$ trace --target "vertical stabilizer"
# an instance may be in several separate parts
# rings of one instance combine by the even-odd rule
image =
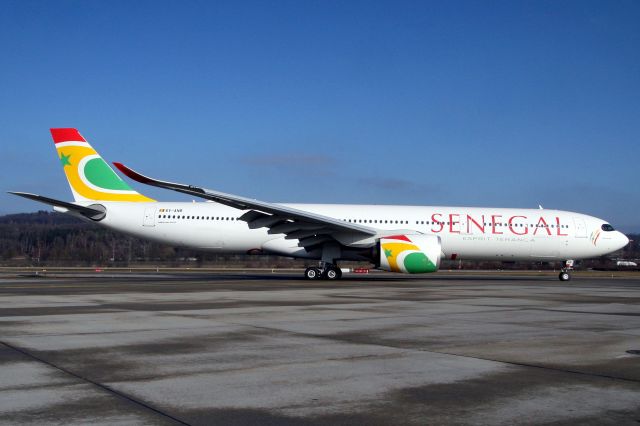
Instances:
[[[148,202],[155,201],[135,191],[123,180],[111,168],[75,128],[52,128],[50,130],[56,147],[57,153],[71,188],[75,201],[111,201]]]

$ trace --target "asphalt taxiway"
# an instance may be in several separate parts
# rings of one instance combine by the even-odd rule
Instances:
[[[640,278],[578,278],[564,284],[554,276],[443,274],[409,278],[386,274],[348,277],[340,282],[304,281],[296,274],[94,274],[50,277],[0,275],[0,424],[285,424],[296,425],[337,424],[638,424],[640,420],[640,353],[640,304]]]

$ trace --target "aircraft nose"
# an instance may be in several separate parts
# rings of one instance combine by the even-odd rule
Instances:
[[[619,243],[621,248],[625,247],[629,242],[630,241],[628,237],[622,233],[620,232],[617,233],[619,234],[618,237]]]

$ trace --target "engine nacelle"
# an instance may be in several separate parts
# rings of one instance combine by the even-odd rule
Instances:
[[[435,235],[417,235],[400,235],[388,236],[380,239],[378,243],[379,257],[379,268],[386,271],[408,273],[427,273],[437,271],[440,265],[441,255],[441,244],[440,237]]]

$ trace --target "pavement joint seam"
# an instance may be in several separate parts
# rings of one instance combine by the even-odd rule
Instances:
[[[460,354],[449,352],[440,351],[416,348],[406,348],[398,347],[387,344],[352,341],[346,340],[348,343],[359,345],[373,345],[405,351],[414,351],[472,359],[499,363],[521,367],[540,369],[589,377],[594,377],[640,384],[640,380],[614,376],[606,374],[592,373],[576,370],[549,366],[539,365],[513,361],[508,361],[477,356]],[[229,322],[230,324],[241,325],[266,330],[287,333],[293,335],[330,340],[341,340],[332,335],[321,335],[297,332],[275,328],[248,324]]]
[[[0,344],[31,359],[46,365],[82,381],[90,384],[106,392],[116,396],[134,404],[144,408],[169,419],[182,425],[191,426],[190,424],[147,403],[111,387],[78,374],[66,368],[57,365],[43,358],[37,356],[22,348],[21,348],[0,340]]]
[[[209,325],[190,327],[160,328],[155,328],[132,330],[101,331],[99,332],[82,332],[60,333],[51,333],[29,334],[18,334],[4,337],[14,338],[12,339],[19,338],[46,337],[71,336],[100,335],[139,333],[143,333],[169,331],[192,330],[205,329],[209,330],[213,327],[209,323]],[[0,343],[4,343],[1,340]]]

